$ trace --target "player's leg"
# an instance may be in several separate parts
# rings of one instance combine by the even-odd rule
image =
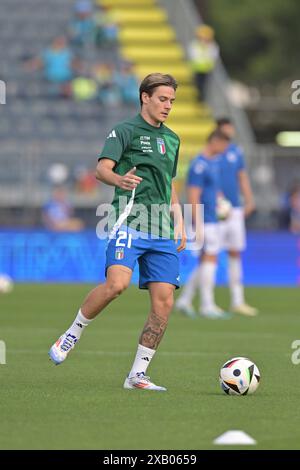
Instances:
[[[214,293],[217,263],[217,255],[204,252],[201,257],[201,261],[198,282],[200,290],[201,295],[201,299],[200,314],[204,316],[210,317],[219,316],[215,315],[216,311],[215,305],[216,306]]]
[[[253,316],[257,315],[258,311],[256,308],[252,307],[245,302],[244,290],[243,281],[243,273],[242,266],[241,253],[237,251],[231,250],[228,253],[228,270],[229,284],[231,299],[231,308],[233,312],[248,316]]]
[[[192,301],[196,291],[200,290],[201,294],[201,312],[213,316],[213,312],[219,309],[215,308],[214,293],[215,276],[217,259],[216,256],[219,251],[219,224],[206,223],[204,226],[204,240],[203,251],[201,257],[201,262],[193,272],[187,281],[179,298],[176,303],[176,308],[177,308],[188,316],[194,318],[195,314],[192,304]]]
[[[156,386],[145,374],[166,329],[169,316],[173,306],[173,301],[174,289],[179,287],[179,261],[174,240],[159,239],[161,240],[149,241],[149,248],[139,260],[140,274],[140,279],[139,284],[142,289],[149,288],[151,303],[151,310],[145,325],[139,339],[139,343],[135,359],[129,374],[124,383],[124,388],[165,391],[164,387]]]
[[[175,305],[177,309],[181,311],[185,315],[191,318],[196,318],[196,314],[193,305],[193,299],[198,289],[200,272],[200,267],[198,264],[192,273],[187,280],[182,290],[180,295],[177,300]]]
[[[128,286],[130,282],[132,274],[132,270],[126,266],[118,265],[113,265],[107,268],[107,278],[105,283],[99,285],[90,292],[85,299],[81,307],[81,311],[85,318],[92,320],[113,300],[119,296]]]
[[[258,313],[257,309],[250,306],[245,302],[243,279],[243,270],[241,253],[245,248],[246,244],[245,229],[245,224],[243,212],[241,208],[234,208],[228,222],[228,234],[226,243],[224,247],[228,252],[228,271],[229,285],[231,300],[231,308],[233,312],[250,316],[254,316]]]
[[[175,305],[175,308],[185,315],[190,318],[196,318],[197,316],[195,310],[193,306],[193,300],[196,294],[198,293],[199,279],[200,272],[199,257],[202,247],[201,243],[197,241],[195,244],[197,243],[197,247],[195,247],[194,256],[197,256],[198,262],[196,266],[187,279],[185,283],[181,289],[180,294],[177,298]]]
[[[74,347],[78,341],[83,331],[98,314],[114,299],[120,295],[129,284],[136,260],[139,254],[139,249],[138,242],[132,240],[128,236],[126,228],[120,227],[115,238],[110,239],[106,252],[106,282],[98,286],[90,292],[84,301],[74,321],[71,326],[58,340],[51,348],[49,352],[50,357],[55,364],[59,364],[65,360],[68,354]]]
[[[169,316],[173,307],[173,298],[175,286],[171,284],[158,282],[152,282],[148,284],[151,303],[151,309],[148,317],[140,336],[136,356],[129,374],[124,383],[124,388],[132,389],[137,388],[148,390],[165,391],[167,388],[158,386],[151,382],[149,378],[145,375],[148,367],[161,341],[167,327]]]
[[[242,283],[242,272],[241,255],[238,251],[230,250],[228,252],[228,274],[229,286],[231,298],[231,308],[234,309],[238,306],[244,303],[245,299],[244,298],[244,291]]]
[[[108,268],[107,273],[107,278],[105,283],[101,284],[95,288],[88,294],[81,307],[73,323],[51,348],[49,352],[49,355],[52,361],[57,365],[64,361],[69,353],[74,347],[80,338],[84,330],[92,321],[109,303],[120,295],[128,286],[131,280],[132,270],[128,267],[117,265],[113,265]]]
[[[217,263],[217,258],[220,248],[220,243],[219,224],[213,223],[207,223],[204,227],[204,247],[201,259],[198,282],[201,295],[201,299],[200,314],[208,318],[223,318],[227,317],[224,311],[216,305],[214,292],[215,290]]]

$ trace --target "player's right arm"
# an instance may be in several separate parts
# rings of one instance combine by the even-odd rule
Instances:
[[[132,190],[136,188],[138,184],[142,181],[142,178],[135,175],[136,167],[134,167],[124,175],[120,175],[114,172],[113,170],[116,165],[116,161],[112,160],[108,158],[102,158],[98,163],[96,169],[96,179],[103,182],[108,185],[120,187],[121,189],[128,190]]]

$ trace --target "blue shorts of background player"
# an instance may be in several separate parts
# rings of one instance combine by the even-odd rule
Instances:
[[[158,238],[152,239],[148,236],[147,238],[142,238],[141,233],[123,225],[118,230],[115,237],[109,240],[106,253],[106,260],[105,273],[109,266],[116,265],[120,265],[128,267],[133,271],[137,261],[139,264],[139,289],[148,289],[148,282],[162,282],[172,284],[178,289],[180,285],[179,264],[179,260],[174,240],[163,238]]]

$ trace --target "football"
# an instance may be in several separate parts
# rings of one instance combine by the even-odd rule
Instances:
[[[250,359],[243,357],[236,357],[229,360],[221,367],[219,379],[222,390],[229,395],[242,395],[253,394],[258,388],[260,381],[260,373],[255,363],[253,363]]]
[[[13,287],[13,282],[11,278],[8,275],[4,274],[0,274],[0,294],[3,293],[8,293],[12,291]]]
[[[216,210],[218,219],[222,221],[222,220],[226,220],[229,216],[231,211],[232,206],[229,200],[228,200],[223,197],[218,197],[217,201],[217,205]]]

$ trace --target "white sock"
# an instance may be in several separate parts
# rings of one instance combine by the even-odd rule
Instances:
[[[216,270],[217,266],[216,263],[209,261],[203,261],[200,266],[200,271],[199,284],[201,295],[201,312],[208,312],[214,310],[215,304],[214,293]]]
[[[197,266],[192,273],[185,284],[182,290],[181,294],[177,300],[178,303],[181,304],[191,306],[197,289],[199,285],[200,270],[200,266]]]
[[[244,295],[244,288],[242,282],[242,266],[241,259],[235,257],[229,256],[229,284],[231,296],[231,307],[237,307],[245,302]]]
[[[146,373],[146,371],[156,351],[156,350],[151,349],[139,344],[138,347],[135,359],[131,370],[129,374],[129,378],[135,375],[140,372]]]
[[[66,334],[71,334],[75,336],[78,340],[80,338],[82,333],[85,328],[92,320],[87,319],[83,314],[79,308],[79,311],[73,323],[70,328],[66,331]]]

